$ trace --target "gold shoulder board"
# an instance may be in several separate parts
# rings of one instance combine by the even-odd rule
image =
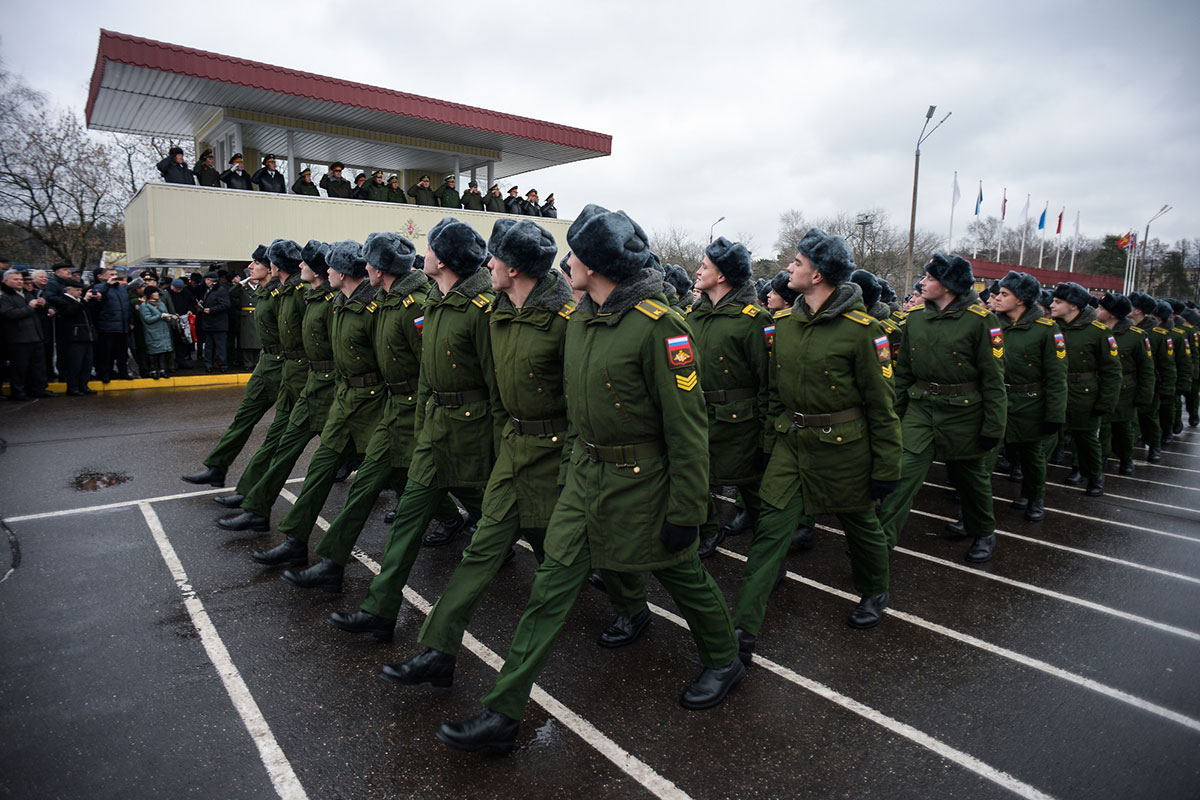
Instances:
[[[788,316],[792,313],[792,308],[786,308],[778,311],[774,313],[773,318],[778,319]]]
[[[861,325],[869,325],[874,319],[873,317],[863,312],[856,310],[851,310],[841,315]]]
[[[407,307],[413,304],[415,301],[412,294],[408,294],[407,296],[403,298],[403,306]]]
[[[1048,326],[1053,326],[1054,322],[1051,320],[1044,317],[1041,317],[1036,320],[1036,323]]]
[[[490,301],[484,294],[480,293],[475,296],[472,301],[477,307],[484,308],[488,307]]]
[[[1146,332],[1136,326],[1132,326],[1131,325],[1130,330],[1138,334],[1143,334]]]
[[[557,313],[560,316],[568,320],[576,307],[575,301],[571,300],[566,303]]]
[[[973,304],[968,306],[968,310],[977,315],[981,317],[986,317],[989,313],[987,309],[981,305]]]
[[[756,305],[752,304],[748,304],[741,309],[741,313],[751,317],[755,317],[760,313],[760,309]]]
[[[669,312],[668,308],[650,299],[645,299],[637,304],[635,308],[652,319],[656,320]]]
[[[1090,324],[1095,327],[1101,330],[1108,331],[1107,326],[1097,320],[1092,320]]]

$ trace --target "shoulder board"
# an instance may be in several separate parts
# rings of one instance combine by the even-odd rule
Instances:
[[[788,316],[792,313],[792,308],[786,308],[778,311],[774,313],[773,318],[778,319]]]
[[[372,300],[365,305],[365,309],[370,313],[372,313],[379,307],[376,301]]]
[[[741,313],[748,316],[753,317],[757,316],[760,312],[759,308],[753,304],[748,304],[742,308]]]
[[[908,314],[916,311],[923,310],[925,307],[924,303],[911,307],[906,314],[906,319]]]
[[[635,305],[635,308],[652,319],[656,320],[668,313],[670,309],[650,299],[646,299]]]
[[[1183,328],[1179,327],[1174,327],[1173,329],[1172,327],[1172,332],[1179,334],[1185,334],[1185,332]]]
[[[576,307],[576,304],[574,300],[570,300],[558,311],[558,315],[568,320]]]
[[[968,310],[977,315],[981,317],[986,317],[989,312],[984,306],[976,304],[968,305]]]
[[[1146,332],[1136,326],[1131,326],[1129,330],[1135,333],[1139,334],[1143,334]]]
[[[892,322],[888,319],[883,319],[885,320],[880,320],[880,323],[883,327],[886,333],[892,333],[899,329],[898,325]]]
[[[1090,324],[1095,327],[1101,330],[1108,331],[1107,326],[1097,320],[1092,320]]]
[[[1168,333],[1168,331],[1160,327],[1153,327],[1153,332],[1164,335]]]
[[[412,295],[413,294],[409,294],[403,298],[402,302],[404,307],[407,307],[413,304],[415,300]]]
[[[490,304],[490,299],[484,294],[480,293],[470,300],[472,303],[481,308],[487,308]]]
[[[269,295],[273,297],[277,296],[281,293],[281,289],[280,288],[276,288],[269,293]]]
[[[337,291],[331,291],[324,295],[324,301],[331,301],[337,295]]]
[[[1047,326],[1053,326],[1054,322],[1050,319],[1043,317],[1039,317],[1035,322],[1035,324],[1041,324]]]
[[[843,313],[842,316],[851,320],[852,321],[865,326],[876,320],[868,314],[857,310],[850,310],[850,311]]]

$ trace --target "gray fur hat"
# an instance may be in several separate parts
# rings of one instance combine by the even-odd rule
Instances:
[[[484,264],[487,252],[487,243],[471,226],[452,217],[445,217],[431,229],[428,235],[429,247],[441,262],[456,274],[463,277],[473,274]]]
[[[623,211],[612,211],[595,204],[587,204],[568,229],[567,240],[574,253],[590,269],[618,283],[631,277],[649,265],[650,250],[647,235],[641,227]]]
[[[1194,326],[1200,326],[1200,313],[1194,308],[1189,307],[1181,314],[1185,319]],[[1195,358],[1197,354],[1193,352],[1193,358]]]
[[[268,254],[269,263],[289,273],[294,273],[299,270],[299,266],[302,259],[300,246],[294,240],[275,239],[268,249]]]
[[[733,288],[740,288],[751,278],[751,258],[748,249],[741,243],[731,241],[722,236],[708,245],[705,251],[705,255],[721,273]]]
[[[382,272],[395,275],[403,275],[411,270],[415,259],[415,246],[410,240],[396,233],[390,232],[376,232],[368,236],[363,247],[363,256],[366,263]]]
[[[654,269],[665,278],[666,270],[659,256],[652,252],[649,255],[649,262],[647,266]]]
[[[818,228],[811,228],[797,244],[797,251],[809,259],[817,271],[828,281],[835,285],[840,285],[849,281],[855,266],[852,252],[843,237],[829,234]]]
[[[1086,308],[1089,304],[1089,300],[1091,296],[1083,286],[1073,282],[1067,281],[1061,283],[1054,289],[1052,297],[1074,305],[1081,309]]]
[[[1042,289],[1039,295],[1038,302],[1043,308],[1049,310],[1051,302],[1053,298],[1053,292],[1049,289]]]
[[[682,266],[678,265],[670,265],[666,272],[665,280],[674,287],[680,296],[683,297],[691,292],[693,284],[693,280]]]
[[[1173,309],[1169,301],[1163,299],[1157,300],[1155,315],[1161,319],[1165,327],[1171,327],[1172,319],[1174,315]]]
[[[269,263],[267,259],[268,247],[262,244],[259,244],[252,253],[251,258],[253,261],[265,264]]]
[[[788,286],[789,276],[787,270],[780,270],[772,279],[770,283],[770,289],[782,298],[790,306],[795,303],[798,296],[798,292]]]
[[[326,255],[329,249],[329,245],[318,240],[309,240],[302,250],[301,255],[302,261],[315,273],[323,276],[327,275],[329,267],[326,261]]]
[[[766,279],[761,277],[755,280],[755,293],[760,305],[765,307],[768,299],[767,295],[770,290],[770,284]]]
[[[1040,283],[1030,274],[1014,271],[1010,271],[999,282],[1000,287],[1009,291],[1028,307],[1032,307],[1039,299],[1041,291]]]
[[[557,245],[552,235],[541,226],[530,220],[505,217],[496,221],[487,244],[487,251],[511,268],[516,269],[536,279],[540,279],[549,273],[557,253]]]
[[[880,301],[890,304],[898,301],[898,297],[888,281],[882,278],[877,278],[881,287]]]
[[[947,256],[936,251],[925,266],[925,271],[940,283],[949,291],[957,296],[963,295],[970,291],[975,281],[970,263],[965,259],[955,254]]]
[[[1099,300],[1099,307],[1103,308],[1119,320],[1124,318],[1132,311],[1132,304],[1128,298],[1121,294],[1117,293],[1105,293]]]
[[[871,272],[861,269],[857,269],[852,274],[850,280],[859,285],[862,290],[862,299],[865,306],[868,310],[879,301],[881,293],[881,287],[877,278]]]
[[[366,278],[366,261],[363,256],[362,245],[352,240],[344,240],[330,244],[325,258],[329,268],[352,278]]]
[[[571,255],[571,251],[568,251],[566,255],[562,259],[559,265],[562,270],[567,276],[571,276],[571,269],[569,263],[569,259]]]

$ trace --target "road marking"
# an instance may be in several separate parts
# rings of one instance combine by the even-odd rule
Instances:
[[[1116,473],[1106,472],[1106,477],[1110,479],[1153,484],[1153,485],[1175,489],[1200,492],[1200,487],[1193,487],[1169,483],[1143,478],[1132,476],[1121,475]],[[1008,478],[1008,473],[1001,472],[997,470],[993,470],[992,475]],[[1049,465],[1052,466],[1057,466],[1064,469],[1067,467],[1060,465]],[[1011,483],[1018,484],[1018,482],[1009,480]]]
[[[76,508],[29,514],[5,518],[9,522],[19,522],[60,517],[69,515],[137,506],[147,503],[153,503],[185,499],[223,493],[233,493],[234,489],[229,487],[211,489],[175,494]],[[289,484],[303,482],[304,476],[289,479],[285,482]]]
[[[1122,500],[1147,504],[1179,511],[1195,513],[1196,509],[1192,507],[1184,507],[1157,501],[1147,500],[1130,496],[1115,494],[1106,491],[1102,497],[1112,500]],[[1053,483],[1047,480],[1046,485],[1075,491],[1082,496],[1083,494],[1079,487],[1070,486],[1064,483]]]
[[[252,738],[273,785],[281,800],[307,800],[307,795],[230,656],[201,601],[197,596],[175,551],[168,539],[158,516],[148,502],[139,502],[139,507],[167,566],[183,598],[186,609],[208,655],[216,669],[235,708]]]
[[[668,779],[662,776],[651,767],[627,751],[581,716],[563,704],[535,683],[531,693],[531,699],[618,768],[657,797],[667,800],[691,800],[690,796]],[[463,646],[497,672],[503,667],[504,659],[467,631],[463,639]],[[406,584],[403,590],[404,597],[424,615],[428,615],[432,605],[421,595]],[[352,555],[376,575],[380,573],[381,565],[359,548],[353,548]],[[291,503],[296,503],[296,495],[284,489],[279,495]],[[331,524],[319,515],[316,522],[323,531],[327,531]]]
[[[1012,650],[977,638],[968,634],[942,625],[910,613],[901,611],[889,606],[887,615],[1015,662],[1069,682],[1200,732],[1200,721],[1125,692]],[[785,573],[789,579],[857,604],[859,596],[824,584],[789,570]],[[747,560],[746,556],[721,547],[717,550],[727,556],[742,562]]]

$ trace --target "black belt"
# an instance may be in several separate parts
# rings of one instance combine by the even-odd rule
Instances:
[[[1033,383],[1015,384],[1004,384],[1008,393],[1034,393],[1042,391],[1042,384],[1039,382],[1031,382]]]
[[[436,390],[431,390],[431,395],[436,406],[449,408],[457,408],[467,403],[489,400],[489,393],[483,389],[476,389],[456,392],[440,392]]]
[[[280,353],[286,360],[303,360],[307,358],[307,353],[302,348],[301,350],[281,351]]]
[[[277,346],[266,345],[264,344],[261,349],[263,353],[270,355],[278,355],[282,353],[281,347]]]
[[[348,387],[355,388],[363,388],[381,383],[382,381],[378,373],[370,373],[365,375],[355,376],[346,376],[342,378]]]
[[[851,421],[863,417],[863,412],[860,406],[831,413],[807,414],[796,411],[790,411],[793,418],[792,428],[829,428],[836,424]]]
[[[720,404],[757,397],[758,392],[756,389],[748,388],[734,388],[736,389],[703,391],[704,400],[708,404]]]
[[[638,459],[656,457],[665,453],[665,444],[660,441],[650,441],[624,445],[606,446],[583,442],[589,461],[614,463],[620,466],[627,466],[635,464]]]
[[[939,384],[918,379],[913,382],[923,390],[935,395],[950,396],[962,395],[974,391],[978,391],[978,383],[974,382],[968,382],[956,384]]]
[[[398,382],[385,382],[389,392],[394,395],[411,395],[415,393],[415,382],[410,379]]]
[[[335,361],[331,360],[318,361],[316,360],[309,360],[309,366],[311,371],[318,372],[333,372],[336,368]]]
[[[1079,383],[1088,380],[1092,380],[1096,378],[1096,372],[1083,372],[1079,373],[1068,373],[1068,383]]]
[[[519,435],[550,436],[565,432],[567,428],[567,419],[563,417],[539,420],[523,420],[510,416],[513,431]]]

